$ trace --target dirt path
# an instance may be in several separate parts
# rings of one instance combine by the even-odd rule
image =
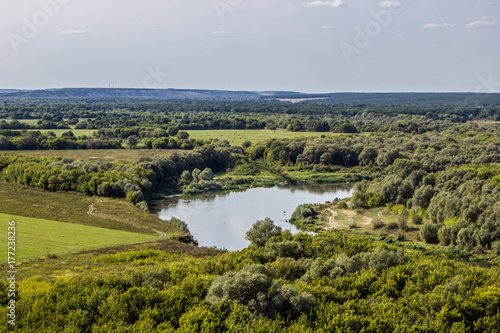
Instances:
[[[95,208],[94,205],[102,203],[104,201],[101,199],[96,199],[96,202],[89,205],[88,208],[87,214],[92,215],[90,216],[95,216],[94,213]],[[161,236],[153,240],[165,239],[167,237],[166,233],[157,230],[151,229],[149,229],[160,235]],[[145,227],[134,223],[122,220],[119,221],[136,227],[143,228]]]
[[[329,219],[327,227],[323,228],[325,230],[329,230],[334,228],[338,228],[342,227],[341,225],[335,222],[335,217],[339,216],[337,215],[339,214],[335,211],[331,209],[327,209],[332,213],[332,215]]]
[[[167,235],[165,233],[157,230],[152,230],[154,231],[159,234],[161,234],[159,235],[161,236],[154,240],[163,239],[167,237]]]
[[[93,215],[94,208],[94,204],[99,204],[103,202],[101,199],[96,199],[96,202],[89,205],[88,208],[87,214],[89,215]]]

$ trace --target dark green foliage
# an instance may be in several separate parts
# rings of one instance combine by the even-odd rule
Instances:
[[[389,230],[394,230],[399,228],[399,226],[397,222],[390,222],[386,225],[386,229]]]
[[[437,225],[430,223],[424,223],[420,228],[420,229],[419,233],[421,238],[427,243],[433,244],[437,244],[439,242],[438,235],[438,229],[439,229]]]
[[[300,294],[291,286],[283,286],[277,282],[273,282],[272,279],[275,275],[274,270],[261,265],[251,265],[238,272],[230,272],[216,279],[208,290],[207,299],[211,304],[216,305],[221,301],[234,301],[239,304],[246,305],[253,314],[262,314],[266,316],[271,316],[276,312],[280,313],[285,316],[294,318],[307,311],[316,304],[315,299],[311,294],[307,293]]]
[[[458,234],[458,230],[453,226],[452,226],[445,225],[438,229],[438,237],[440,244],[445,246],[452,245],[456,244],[457,234]]]
[[[402,208],[400,213],[398,217],[398,225],[399,229],[403,231],[407,231],[408,227],[408,223],[409,215],[406,209],[404,208]]]
[[[383,228],[385,226],[384,222],[378,219],[374,219],[373,221],[372,219],[371,226],[372,224],[372,229],[376,230],[379,229]]]
[[[298,259],[304,256],[304,252],[303,247],[300,242],[294,241],[286,241],[284,242],[277,242],[279,243],[271,242],[266,242],[266,248],[268,251],[266,255],[270,258],[273,258],[273,262],[276,257],[291,258]]]
[[[414,213],[411,218],[412,223],[416,225],[421,225],[423,221],[422,217],[416,213]]]

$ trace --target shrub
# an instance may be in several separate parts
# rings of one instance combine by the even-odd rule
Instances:
[[[348,209],[348,205],[346,201],[344,200],[342,200],[337,203],[337,207],[340,209]]]
[[[414,214],[413,214],[411,219],[413,224],[417,225],[421,225],[423,221],[422,217],[416,213]]]
[[[149,212],[149,207],[146,201],[141,201],[136,204],[137,207],[147,212],[148,210]]]
[[[458,232],[458,231],[454,226],[444,225],[438,231],[438,238],[441,245],[447,246],[451,244],[455,244]]]
[[[384,222],[378,219],[373,219],[371,223],[372,229],[375,230],[383,228],[385,226]]]
[[[389,230],[393,230],[398,229],[398,223],[394,222],[390,222],[386,225],[386,229]]]
[[[438,235],[438,226],[434,224],[430,223],[426,223],[420,227],[420,229],[419,233],[422,239],[427,243],[433,244],[437,244],[439,242]]]
[[[408,229],[408,218],[409,216],[407,210],[404,208],[402,208],[400,213],[398,217],[398,226],[400,230],[405,231]]]
[[[170,281],[170,274],[168,270],[169,269],[164,268],[158,271],[152,271],[148,272],[143,275],[143,279],[142,286],[147,286],[161,290],[166,282]]]

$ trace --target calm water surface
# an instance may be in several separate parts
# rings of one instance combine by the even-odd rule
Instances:
[[[336,198],[343,199],[352,195],[352,187],[344,185],[320,185],[298,184],[300,185],[279,186],[271,188],[256,188],[243,191],[216,194],[212,193],[194,196],[188,200],[178,197],[172,197],[159,201],[150,202],[150,210],[162,219],[167,220],[173,216],[186,222],[191,233],[199,243],[200,246],[214,246],[231,250],[237,250],[247,247],[249,242],[245,240],[245,234],[256,221],[269,217],[284,230],[289,228],[294,234],[298,230],[291,224],[287,222],[298,205],[305,203],[321,203],[327,201],[332,201]]]

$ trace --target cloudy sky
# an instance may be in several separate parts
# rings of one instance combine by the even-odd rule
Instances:
[[[466,91],[500,92],[500,0],[335,0],[331,1],[309,0],[91,0],[0,0],[0,89],[16,88],[37,89],[68,87],[111,87],[185,88],[239,90],[286,90],[306,92]]]

